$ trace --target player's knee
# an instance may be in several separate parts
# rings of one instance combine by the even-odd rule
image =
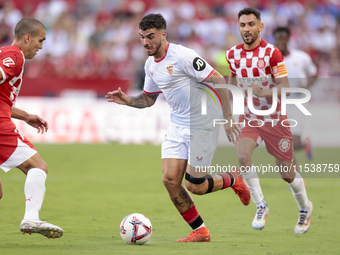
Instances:
[[[251,156],[246,153],[240,153],[238,154],[238,158],[240,165],[246,166],[244,165],[249,165],[250,162],[251,164]]]
[[[176,187],[181,185],[181,181],[177,180],[174,178],[172,178],[168,176],[163,175],[162,180],[162,181],[164,185],[167,189],[172,189],[170,188]]]
[[[37,168],[43,170],[47,175],[48,171],[48,167],[44,160],[37,154],[36,154],[28,160],[23,163],[17,167],[21,170],[26,174],[27,174],[29,170],[33,168]]]
[[[198,195],[202,195],[206,193],[206,190],[203,189],[202,185],[199,185],[191,183],[187,181],[185,181],[185,185],[187,189],[188,190],[192,193]]]
[[[281,178],[288,183],[290,183],[294,180],[295,176],[295,173],[293,172],[281,172],[280,175],[281,173]]]
[[[282,177],[282,178],[285,182],[290,183],[294,181],[294,178],[288,177]]]
[[[48,167],[45,161],[43,159],[42,162],[41,161],[38,168],[44,171],[44,173],[45,171],[47,175],[48,171]]]

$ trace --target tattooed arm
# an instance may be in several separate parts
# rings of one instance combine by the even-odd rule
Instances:
[[[151,94],[149,95],[145,93],[141,93],[140,95],[132,97],[127,96],[124,92],[121,91],[120,87],[118,90],[110,92],[107,93],[106,98],[109,98],[108,102],[114,102],[118,104],[126,105],[137,108],[144,108],[152,106],[155,102],[159,94]]]

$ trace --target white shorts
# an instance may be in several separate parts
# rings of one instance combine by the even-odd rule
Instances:
[[[17,141],[17,145],[14,151],[6,161],[0,165],[0,168],[5,172],[7,172],[13,168],[18,166],[30,158],[35,154],[38,152],[36,150],[25,143],[18,138]]]
[[[290,126],[291,131],[292,135],[294,135],[301,136],[304,130],[305,125],[306,117],[303,112],[294,105],[292,105],[288,104],[287,106],[286,104],[287,114],[287,119],[292,119],[296,121],[293,121],[289,121],[291,128]],[[295,127],[291,127],[293,126],[296,125],[296,126]],[[296,123],[296,122],[297,122],[297,126]]]
[[[189,164],[194,167],[198,166],[201,167],[209,167],[210,165],[217,146],[219,131],[219,125],[215,128],[199,129],[195,128],[180,127],[170,124],[167,129],[167,133],[164,138],[162,145],[162,159],[166,158],[187,159]]]

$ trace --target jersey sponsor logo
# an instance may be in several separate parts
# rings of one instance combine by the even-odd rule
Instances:
[[[268,81],[268,77],[264,76],[259,76],[261,77],[256,77],[244,78],[238,77],[237,80],[239,84],[244,84],[244,87],[246,87],[250,85],[251,83],[260,84],[264,82],[267,82]]]
[[[8,57],[4,59],[3,60],[3,65],[9,67],[11,66],[9,65],[15,65],[15,63],[12,58]]]
[[[291,147],[291,143],[289,139],[287,138],[282,138],[278,144],[279,145],[279,149],[283,152],[287,152],[290,148]]]
[[[167,68],[166,66],[167,72],[168,72],[170,76],[172,76],[174,69],[174,67],[172,66],[168,66]]]
[[[205,61],[202,59],[198,57],[196,57],[193,61],[193,66],[196,71],[203,71],[205,69],[206,65]]]
[[[260,59],[259,61],[258,59],[257,66],[258,68],[263,69],[265,67],[265,63],[264,60]]]

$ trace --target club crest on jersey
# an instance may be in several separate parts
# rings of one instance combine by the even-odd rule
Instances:
[[[150,71],[151,76],[153,77],[154,76],[154,72],[152,71]]]
[[[287,138],[282,138],[278,144],[281,151],[283,152],[287,152],[289,149],[291,145],[290,140]]]
[[[9,65],[15,65],[15,63],[12,58],[8,57],[4,59],[3,60],[3,65],[9,67],[11,66]]]
[[[259,61],[258,59],[257,66],[258,68],[263,69],[265,67],[265,63],[264,60],[260,59]]]
[[[172,76],[174,69],[174,67],[172,66],[168,66],[167,68],[166,66],[167,72],[168,72],[170,76]]]

